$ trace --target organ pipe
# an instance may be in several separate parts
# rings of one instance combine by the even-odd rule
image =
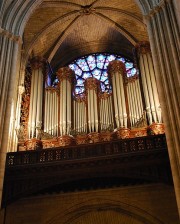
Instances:
[[[98,109],[97,111],[98,100],[97,96],[99,91],[100,85],[100,81],[94,78],[87,78],[85,82],[86,95],[87,95],[88,100],[87,105],[88,103],[88,118],[89,128],[89,132],[98,132],[98,122],[99,124],[98,115]]]
[[[43,72],[45,67],[46,61],[43,59],[39,57],[36,57],[31,60],[32,75],[31,80],[31,84],[30,103],[29,119],[28,126],[28,137],[31,138],[38,137],[38,128],[41,129],[42,125],[42,115],[43,89],[43,84],[44,76]]]
[[[114,100],[115,113],[115,117],[117,128],[124,127],[126,128],[127,126],[127,115],[125,101],[124,96],[125,98],[124,90],[123,81],[125,73],[125,66],[123,62],[119,61],[112,61],[111,63],[110,61],[108,68],[109,76],[112,80],[112,85]]]
[[[58,134],[58,98],[57,89],[53,87],[46,87],[45,92],[45,107],[44,124],[44,132],[45,132],[53,136],[57,136]]]
[[[59,81],[60,99],[59,103],[60,109],[60,115],[59,113],[60,121],[60,135],[69,135],[72,127],[71,128],[72,120],[71,113],[72,91],[75,80],[75,76],[73,71],[69,68],[67,67],[63,67],[58,70],[57,74]]]
[[[143,113],[142,99],[140,91],[139,79],[137,75],[136,76],[128,78],[127,81],[127,91],[129,107],[130,114],[130,120],[131,126],[134,126],[137,121],[142,117]]]
[[[157,123],[161,123],[162,122],[161,109],[158,95],[157,86],[155,78],[155,74],[153,62],[152,60],[150,46],[148,42],[140,42],[136,47],[139,58],[139,62],[141,71],[142,81],[144,94],[145,96],[146,110],[149,122],[149,124],[152,124],[153,122]]]

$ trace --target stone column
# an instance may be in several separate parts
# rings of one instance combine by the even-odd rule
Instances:
[[[18,66],[20,61],[19,58],[21,47],[21,38],[14,35],[5,30],[0,29],[0,100],[1,104],[0,111],[0,144],[1,148],[0,153],[0,202],[2,199],[2,194],[5,166],[6,154],[8,149],[9,135],[9,128],[11,116],[11,112],[13,103],[16,104],[17,96],[17,86],[19,73],[17,71]]]
[[[148,42],[139,42],[136,47],[138,56],[141,73],[142,83],[145,100],[147,117],[150,125],[154,122],[157,123],[162,123],[161,109],[159,99],[157,88],[157,83],[155,77],[155,72],[151,54],[150,46]]]
[[[160,4],[153,8],[145,18],[149,35],[150,42],[151,46],[154,65],[156,73],[155,72],[162,110],[163,118],[165,126],[166,136],[173,178],[176,197],[179,213],[180,215],[180,76],[179,72],[180,68],[179,54],[180,56],[179,31],[177,21],[174,10],[173,9],[173,5],[171,1],[161,1]]]

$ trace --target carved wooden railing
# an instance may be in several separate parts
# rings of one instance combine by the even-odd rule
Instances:
[[[137,138],[130,139],[118,140],[110,142],[91,144],[86,145],[72,146],[56,148],[33,151],[27,151],[8,153],[7,158],[6,167],[10,167],[34,164],[43,164],[56,162],[60,161],[85,159],[95,157],[101,157],[113,155],[120,155],[136,153],[142,153],[154,150],[163,149],[167,148],[166,144],[165,135],[157,135],[153,136],[149,136]]]
[[[109,142],[100,143],[76,146],[63,147],[57,148],[32,151],[27,151],[7,153],[6,169],[5,174],[3,194],[3,207],[17,199],[48,189],[47,192],[54,186],[60,186],[60,189],[64,191],[67,187],[62,184],[77,182],[80,186],[82,180],[97,178],[114,178],[121,182],[123,178],[128,178],[130,184],[138,181],[171,183],[171,174],[167,150],[165,135],[156,135],[152,136],[148,136],[131,139],[117,140]]]

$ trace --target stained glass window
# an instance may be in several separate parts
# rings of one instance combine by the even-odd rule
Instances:
[[[119,60],[123,62],[125,64],[127,77],[131,77],[137,74],[137,71],[132,61],[120,55],[111,54],[105,53],[98,53],[90,55],[84,56],[73,61],[69,66],[75,73],[76,75],[77,82],[75,90],[75,94],[78,95],[82,94],[85,90],[84,87],[84,83],[85,79],[89,77],[93,77],[101,81],[101,91],[104,92],[110,92],[111,90],[111,86],[110,86],[107,72],[107,68],[110,62],[114,60]]]

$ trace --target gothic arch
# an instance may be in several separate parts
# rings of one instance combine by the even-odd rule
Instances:
[[[60,215],[58,209],[55,213],[55,217],[51,218],[47,221],[46,220],[46,224],[54,224],[58,223],[59,220],[64,220],[63,224],[76,223],[77,220],[83,220],[83,219],[86,215],[90,215],[97,211],[98,214],[103,213],[108,213],[113,212],[114,214],[118,214],[126,217],[128,222],[128,218],[133,218],[134,222],[132,223],[136,223],[157,224],[163,224],[163,222],[146,211],[140,208],[124,202],[111,200],[107,199],[102,199],[101,197],[97,197],[90,200],[88,200],[78,204],[76,204],[69,208],[67,212],[66,213],[62,215],[63,214]],[[98,201],[99,203],[96,202]]]

